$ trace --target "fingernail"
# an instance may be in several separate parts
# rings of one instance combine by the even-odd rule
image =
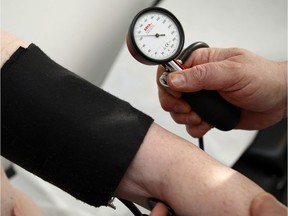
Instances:
[[[182,86],[186,83],[186,79],[184,75],[179,73],[172,73],[168,76],[169,81],[171,82],[173,86],[177,87],[181,87]]]
[[[151,211],[153,208],[154,208],[158,201],[154,200],[156,199],[150,198],[148,200],[148,206]]]
[[[175,214],[171,207],[167,204],[155,198],[149,198],[147,202],[148,202],[148,206],[151,211],[152,211],[152,210],[156,205],[159,201],[160,202],[163,203],[166,207],[168,211],[167,216],[175,216]]]

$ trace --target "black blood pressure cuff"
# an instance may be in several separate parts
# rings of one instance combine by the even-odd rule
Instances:
[[[1,73],[1,91],[2,95],[1,108],[2,125],[1,130],[2,135],[1,140],[2,155],[29,171],[69,193],[78,199],[95,206],[106,205],[120,181],[140,146],[153,120],[148,116],[137,110],[127,103],[109,94],[62,67],[50,59],[36,46],[32,44],[26,49],[20,47],[3,67]]]

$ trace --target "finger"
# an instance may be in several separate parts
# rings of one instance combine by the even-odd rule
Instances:
[[[163,203],[159,202],[158,202],[153,209],[150,215],[151,216],[166,216],[168,215],[168,211],[166,207]]]
[[[179,124],[192,125],[196,125],[200,124],[202,120],[195,112],[192,111],[188,113],[187,114],[171,112],[170,113],[171,116],[174,121]]]
[[[208,90],[231,91],[236,90],[236,84],[240,82],[243,74],[237,72],[241,66],[240,63],[229,61],[222,61],[220,62],[208,63],[194,66],[194,67],[181,71],[174,72],[169,74],[167,80],[169,86],[172,90],[182,92],[191,92],[198,91],[204,89]]]
[[[164,88],[162,84],[160,82],[160,78],[163,73],[166,72],[164,68],[162,66],[158,66],[157,71],[156,80],[158,87]]]
[[[278,216],[282,216],[287,215],[287,207],[286,207],[275,199],[273,196],[267,193],[260,193],[252,202],[250,208],[250,212],[251,216],[271,216],[269,215]]]
[[[204,136],[212,127],[211,125],[206,122],[202,121],[200,124],[196,125],[186,125],[186,129],[189,134],[193,137],[196,138],[200,138]]]
[[[181,99],[176,98],[167,92],[165,89],[159,88],[158,91],[159,98],[161,107],[166,111],[180,113],[189,113],[190,111],[190,107],[188,103]]]
[[[181,92],[173,91],[172,89],[165,87],[163,87],[161,88],[169,94],[178,99],[181,98],[182,94]]]
[[[241,64],[236,62],[233,58],[245,54],[245,49],[233,48],[224,49],[216,48],[202,48],[193,52],[188,59],[184,64],[187,69],[180,72],[178,71],[170,74],[167,79],[169,87],[176,91],[180,91],[189,92],[198,91],[202,89],[219,90],[227,89],[235,84],[238,80],[236,76],[240,76],[241,73],[237,73]],[[161,67],[159,67],[157,73],[157,80],[165,70]],[[182,72],[184,72],[184,76],[181,76]]]
[[[157,70],[157,74],[156,79],[157,77],[157,84],[160,77],[165,71],[165,70],[162,66],[158,66]]]
[[[159,78],[164,71],[163,67],[159,66],[157,70],[157,77],[158,93],[160,102],[163,109],[167,111],[172,111],[174,110],[174,108],[173,103],[175,106],[179,106],[178,108],[176,107],[175,109],[181,110],[183,110],[186,112],[185,110],[188,110],[187,104],[180,102],[179,105],[175,99],[179,98],[177,99],[181,98],[182,94],[181,92],[173,91],[172,89],[162,86],[163,85],[159,82]],[[173,98],[174,96],[174,100]]]
[[[157,77],[156,83],[157,81],[158,88],[160,88],[177,98],[180,98],[182,94],[180,93],[182,92],[176,91],[174,91],[168,87],[164,87],[160,82],[159,77],[166,71],[163,69],[164,68],[159,66],[157,70],[157,74],[156,79]]]
[[[203,64],[207,63],[212,62],[222,61],[227,59],[231,57],[243,54],[243,49],[235,48],[225,48],[227,49],[219,48],[200,48],[202,49],[198,49],[191,53],[191,54],[188,59],[183,63],[184,67],[192,67],[196,65]]]

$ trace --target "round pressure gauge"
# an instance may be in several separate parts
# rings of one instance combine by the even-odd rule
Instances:
[[[145,64],[152,65],[160,64],[168,62],[176,58],[180,53],[183,47],[184,43],[184,32],[182,27],[180,23],[174,15],[170,12],[162,8],[156,7],[151,7],[143,10],[138,13],[133,20],[130,27],[126,38],[126,42],[129,50],[132,55],[136,59],[141,62]]]

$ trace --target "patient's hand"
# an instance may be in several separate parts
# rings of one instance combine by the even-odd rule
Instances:
[[[1,180],[0,178],[1,184],[1,215],[4,216],[27,216],[41,216],[43,215],[40,210],[36,205],[33,200],[23,193],[12,186],[7,178],[7,177],[4,171],[1,166]]]

